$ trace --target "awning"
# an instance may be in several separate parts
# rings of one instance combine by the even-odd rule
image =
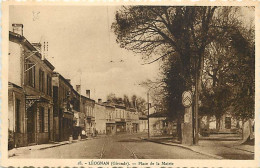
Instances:
[[[69,119],[73,120],[74,115],[73,114],[72,112],[64,112],[63,115],[63,117]]]
[[[50,103],[50,100],[47,99],[41,96],[29,95],[27,95],[25,99],[26,101],[26,109],[31,108],[29,107],[33,107],[31,106],[36,102],[41,102]]]

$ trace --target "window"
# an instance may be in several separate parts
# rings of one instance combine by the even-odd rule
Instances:
[[[50,109],[48,109],[48,113],[45,113],[44,118],[44,132],[48,132],[48,125],[49,117]]]
[[[231,117],[225,117],[225,128],[227,129],[231,129]]]
[[[48,74],[47,77],[47,95],[51,96],[52,94],[52,80],[50,76]]]
[[[39,132],[44,132],[44,107],[39,107]]]
[[[20,100],[18,99],[16,99],[15,104],[15,132],[20,133]]]
[[[32,87],[35,87],[35,64],[32,62],[28,60],[25,65],[26,79],[26,84]]]
[[[44,73],[40,68],[39,73],[39,90],[42,92],[44,92]]]

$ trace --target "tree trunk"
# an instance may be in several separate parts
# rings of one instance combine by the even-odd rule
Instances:
[[[216,129],[218,133],[220,129],[220,117],[216,117]]]
[[[210,117],[211,116],[207,115],[206,127],[204,127],[208,130],[209,130],[210,118]]]
[[[177,140],[181,142],[182,140],[182,130],[181,125],[181,121],[178,117],[177,122]]]
[[[242,119],[242,139],[244,139],[244,119]]]

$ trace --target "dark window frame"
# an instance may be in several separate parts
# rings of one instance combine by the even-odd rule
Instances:
[[[44,129],[45,121],[44,116],[45,118],[45,111],[44,107],[40,106],[39,109],[39,131],[40,133],[44,133]]]
[[[21,119],[20,115],[22,114],[20,114],[21,110],[20,112],[21,100],[19,99],[15,99],[15,132],[20,133],[21,132],[20,128],[21,130],[21,124],[20,126],[21,122],[20,119]]]
[[[47,95],[52,96],[52,80],[51,76],[47,74]]]
[[[39,89],[41,92],[45,92],[44,85],[45,87],[44,73],[45,72],[41,69],[39,69]]]
[[[225,117],[225,129],[231,129],[232,121],[231,122],[231,117]]]
[[[26,84],[34,88],[35,88],[35,64],[31,61],[27,60],[25,65],[26,75]]]

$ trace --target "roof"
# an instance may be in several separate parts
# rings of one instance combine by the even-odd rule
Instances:
[[[8,82],[8,86],[10,87],[19,88],[17,89],[22,89],[22,87],[15,84],[11,82]]]
[[[107,102],[103,102],[103,103],[106,107],[115,108],[115,106],[111,103]]]
[[[115,104],[115,107],[118,108],[122,109],[126,109],[126,107],[122,104]]]
[[[149,118],[154,118],[167,117],[167,114],[165,113],[160,112],[156,112],[156,113],[151,114],[150,113]]]
[[[81,95],[81,98],[83,98],[87,100],[91,101],[95,103],[95,100],[92,99],[85,96]]]
[[[129,108],[129,111],[131,112],[135,112],[138,111],[134,108]]]
[[[64,78],[61,74],[57,72],[53,72],[53,76],[55,77],[56,76],[60,78],[70,87],[71,87],[72,90],[73,88],[73,87],[69,81],[68,83],[68,80]]]
[[[147,120],[149,118],[145,115],[142,115],[138,117],[140,118],[138,119],[143,120]]]
[[[31,43],[23,36],[19,34],[9,31],[9,39],[11,42],[13,38],[14,39],[18,40],[18,42],[26,46],[29,50],[34,51],[36,56],[41,59],[42,59],[42,54],[31,44],[33,43]],[[52,71],[56,68],[46,59],[44,59],[43,61]]]
[[[53,71],[55,68],[47,59],[44,59],[43,62]]]

